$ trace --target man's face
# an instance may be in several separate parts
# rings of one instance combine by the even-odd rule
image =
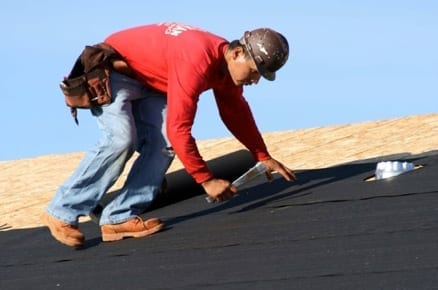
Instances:
[[[258,71],[255,63],[252,58],[246,58],[243,49],[239,48],[235,48],[231,53],[232,53],[230,60],[228,62],[228,69],[231,77],[233,81],[236,85],[246,85],[257,84],[261,76]]]

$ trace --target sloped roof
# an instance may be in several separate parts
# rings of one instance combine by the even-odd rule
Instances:
[[[427,115],[410,116],[392,119],[344,125],[265,133],[264,138],[272,155],[295,170],[300,169],[313,169],[326,167],[348,162],[392,154],[416,154],[438,149],[438,114],[425,114]],[[41,226],[40,215],[58,187],[71,173],[82,158],[83,152],[67,154],[42,156],[34,158],[11,161],[0,162],[0,196],[3,200],[0,204],[0,225],[10,229],[27,228]],[[201,153],[206,160],[210,160],[244,148],[233,138],[221,138],[198,142]],[[128,164],[127,168],[112,190],[119,188],[125,180],[127,171],[132,163],[132,159]],[[171,172],[182,169],[181,163],[176,159],[169,170]]]
[[[169,175],[169,192],[161,197],[161,201],[142,217],[159,216],[166,224],[166,229],[158,234],[142,239],[129,239],[113,243],[102,243],[98,226],[92,222],[81,223],[80,227],[86,237],[85,247],[77,250],[62,245],[51,238],[47,228],[37,227],[18,230],[20,224],[29,227],[30,222],[22,223],[9,212],[10,221],[18,225],[8,231],[0,231],[0,245],[3,250],[0,261],[0,289],[312,289],[434,289],[438,283],[438,217],[436,204],[438,204],[438,161],[437,140],[438,116],[434,114],[359,124],[264,134],[274,155],[296,170],[298,182],[287,182],[278,177],[270,183],[261,178],[241,189],[238,196],[225,203],[207,204],[200,188],[175,162]],[[16,212],[30,219],[41,212],[59,182],[59,174],[68,175],[80,158],[80,153],[57,156],[50,156],[4,163],[2,179],[16,185],[8,187],[11,193],[16,187],[21,189],[6,196],[2,191],[2,201],[15,200]],[[233,179],[253,164],[250,154],[228,139],[201,142],[201,149],[213,171],[222,177]],[[391,179],[367,181],[373,174],[377,161],[395,159],[414,163],[418,169]],[[36,184],[42,188],[32,191]]]

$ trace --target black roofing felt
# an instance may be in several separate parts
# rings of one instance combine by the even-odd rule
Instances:
[[[183,171],[169,174],[169,192],[143,217],[158,216],[168,224],[166,230],[150,237],[102,244],[98,226],[91,222],[80,225],[87,238],[85,248],[77,250],[61,245],[50,237],[48,229],[41,228],[0,232],[0,289],[438,289],[438,155],[436,151],[416,156],[398,155],[388,156],[322,169],[297,171],[299,182],[289,183],[279,178],[270,183],[259,181],[242,190],[238,196],[223,204],[208,204],[203,193]],[[247,151],[240,151],[209,162],[216,174],[233,179],[253,164]],[[406,160],[425,167],[389,179],[365,182],[374,172],[376,162],[383,160]]]

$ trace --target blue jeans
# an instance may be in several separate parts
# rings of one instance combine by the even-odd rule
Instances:
[[[133,79],[112,71],[110,76],[113,99],[113,103],[92,110],[102,134],[100,141],[96,144],[95,148],[87,152],[75,171],[65,183],[60,186],[47,208],[48,213],[58,219],[73,225],[77,225],[79,216],[89,215],[97,205],[107,191],[119,177],[123,170],[126,163],[136,150],[140,153],[132,167],[123,186],[114,198],[103,209],[100,221],[100,225],[122,223],[144,212],[158,193],[164,176],[174,157],[165,132],[166,108],[166,95],[149,89]]]

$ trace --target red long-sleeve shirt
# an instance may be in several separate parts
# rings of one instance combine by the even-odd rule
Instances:
[[[249,107],[243,96],[243,87],[235,85],[227,72],[223,69],[225,65],[224,54],[228,42],[223,38],[191,26],[174,23],[162,23],[150,25],[140,26],[117,32],[109,36],[104,42],[113,47],[124,59],[135,73],[136,77],[147,85],[167,94],[167,134],[174,150],[188,172],[199,184],[214,177],[199,152],[191,131],[197,108],[197,104],[200,94],[212,88],[221,118],[232,134],[246,147],[251,151],[255,159],[260,161],[270,158],[264,142],[255,122]]]

